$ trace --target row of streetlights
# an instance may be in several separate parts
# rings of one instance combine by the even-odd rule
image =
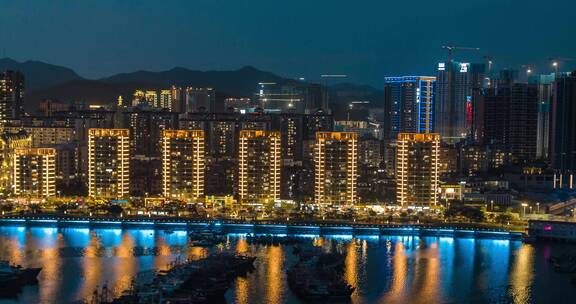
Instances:
[[[526,203],[522,203],[521,205],[523,208],[523,217],[527,216],[526,215],[526,207],[529,207],[530,213],[531,215],[532,213],[533,206]],[[536,203],[537,211],[536,213],[539,214],[539,209],[540,203],[538,202]]]
[[[559,71],[559,65],[560,65],[558,60],[550,59],[553,60],[551,65],[554,69],[555,75],[557,75]],[[524,67],[526,68],[525,73],[526,71],[526,80],[527,82],[530,75],[533,71],[530,65],[523,65],[520,67]],[[576,60],[576,59],[572,58],[563,58],[563,60],[569,61]]]

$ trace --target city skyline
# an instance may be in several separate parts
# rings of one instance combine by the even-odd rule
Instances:
[[[569,57],[576,52],[576,43],[562,38],[570,35],[570,13],[576,5],[568,1],[548,1],[545,6],[536,1],[524,1],[520,4],[513,1],[478,1],[464,2],[450,0],[442,3],[418,2],[419,8],[409,18],[394,12],[410,10],[407,4],[370,1],[362,6],[351,6],[345,1],[333,1],[329,4],[292,2],[290,8],[282,9],[270,4],[251,1],[179,3],[178,7],[150,1],[127,2],[101,1],[87,5],[66,1],[56,4],[39,1],[4,1],[0,13],[0,57],[10,57],[20,61],[37,60],[70,67],[86,78],[95,79],[118,73],[142,70],[162,71],[180,66],[194,70],[232,70],[248,65],[280,74],[286,77],[318,80],[321,73],[344,73],[348,75],[347,81],[381,87],[385,76],[406,75],[433,75],[435,63],[447,60],[442,45],[456,45],[481,48],[479,52],[456,52],[455,59],[467,62],[483,62],[483,55],[492,57],[496,66],[502,68],[519,68],[523,65],[532,65],[535,72],[544,73],[551,71],[549,58]],[[417,35],[418,39],[409,39],[430,24],[446,30],[437,34]],[[502,38],[495,38],[490,34],[503,27],[524,28]],[[531,35],[531,31],[543,29],[554,26],[548,35]],[[562,62],[567,70],[573,68],[576,62]],[[555,16],[553,25],[540,16]]]
[[[174,0],[170,1],[136,0],[0,0],[0,302],[37,303],[356,303],[572,303],[576,282],[576,224],[576,65],[573,18],[576,2],[527,0],[359,1]]]

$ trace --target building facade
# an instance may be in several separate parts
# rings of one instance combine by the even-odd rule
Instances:
[[[14,133],[4,130],[0,136],[0,196],[4,196],[12,192],[13,178],[14,150],[17,148],[30,148],[32,140],[30,135],[22,130]]]
[[[188,112],[206,112],[213,113],[223,109],[218,109],[216,102],[216,97],[215,90],[209,87],[205,88],[197,87],[188,87],[185,89],[185,93],[184,102],[185,102],[184,109]]]
[[[498,82],[495,88],[487,89],[481,97],[476,110],[482,114],[475,115],[479,123],[474,127],[478,142],[505,151],[510,157],[509,161],[520,162],[533,161],[537,157],[538,119],[538,89],[536,85],[524,83],[514,83],[510,81]]]
[[[561,172],[569,171],[574,172],[576,169],[576,79],[576,70],[569,75],[563,75],[557,78],[554,85],[554,96],[552,104],[551,120],[550,149],[551,164],[554,169]]]
[[[397,143],[397,170],[396,174],[397,188],[397,202],[404,207],[411,206],[434,205],[438,202],[439,168],[440,135],[435,133],[424,134],[410,133],[399,133]]]
[[[24,84],[24,77],[21,73],[14,71],[8,70],[0,73],[0,126],[3,126],[6,120],[14,119],[18,119],[23,112]]]
[[[130,133],[129,129],[100,129],[92,128],[88,130],[88,186],[89,196],[100,198],[122,198],[129,196],[130,182]]]
[[[52,146],[62,144],[68,144],[76,140],[75,128],[69,127],[53,127],[41,126],[37,127],[33,126],[31,127],[5,127],[5,131],[6,130],[12,133],[15,133],[21,130],[26,131],[32,138],[32,147],[39,147]]]
[[[537,75],[536,77],[530,78],[530,83],[533,83],[537,85],[538,97],[538,107],[537,138],[536,157],[542,159],[549,159],[550,125],[550,113],[553,95],[553,91],[555,75],[553,74],[548,74],[546,75]]]
[[[350,206],[357,202],[358,163],[359,159],[358,144],[358,134],[350,132],[317,132],[314,153],[314,158],[315,168],[314,173],[315,185],[314,198],[316,204],[322,207],[335,206],[333,207]]]
[[[249,130],[241,130],[239,136],[238,177],[238,195],[239,199],[242,204],[263,204],[270,203],[280,199],[281,157],[281,134],[277,131]]]
[[[473,98],[475,91],[483,87],[485,75],[485,68],[483,64],[475,64],[456,62],[438,63],[435,99],[434,124],[434,132],[440,134],[442,140],[450,142],[457,142],[464,138],[469,134],[472,121]]]
[[[432,133],[434,114],[434,98],[436,78],[424,76],[404,76],[402,77],[386,77],[384,91],[384,111],[385,115],[384,120],[384,135],[388,138],[396,138],[399,132],[424,133]]]
[[[163,130],[162,147],[162,161],[163,165],[162,170],[163,194],[165,197],[182,199],[198,199],[204,195],[205,159],[205,138],[203,130]]]
[[[38,198],[44,198],[51,197],[56,195],[56,150],[53,148],[17,148],[14,150],[13,165],[13,177],[14,195],[19,196],[24,196]]]

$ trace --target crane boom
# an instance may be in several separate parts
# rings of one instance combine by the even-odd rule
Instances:
[[[576,58],[566,57],[552,57],[548,59],[551,61],[576,61]]]
[[[448,61],[451,65],[452,62],[453,52],[455,50],[462,50],[479,51],[480,49],[481,48],[473,47],[465,47],[449,45],[443,45],[442,48],[447,50],[448,52]]]
[[[470,50],[479,51],[480,49],[481,48],[473,47],[469,47],[451,46],[442,46],[442,48],[450,50],[457,50],[455,49],[462,50]]]

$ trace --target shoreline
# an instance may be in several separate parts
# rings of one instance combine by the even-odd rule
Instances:
[[[319,222],[300,222],[294,221],[290,222],[268,221],[264,222],[232,220],[201,220],[186,218],[165,218],[131,217],[120,218],[114,217],[86,217],[64,216],[43,216],[0,216],[0,226],[75,228],[143,229],[193,231],[209,231],[223,233],[268,234],[287,235],[296,235],[300,234],[324,236],[329,235],[364,236],[428,236],[462,238],[492,239],[505,240],[522,240],[524,233],[507,231],[502,229],[488,229],[466,225],[459,225],[455,223],[446,223],[442,225],[412,224],[376,224]]]

